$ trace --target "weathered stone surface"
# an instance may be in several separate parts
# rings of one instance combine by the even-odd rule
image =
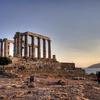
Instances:
[[[23,76],[16,78],[0,78],[0,96],[1,100],[100,100],[100,85],[97,83],[92,81],[82,80],[73,80],[61,78],[57,78],[49,76],[49,78],[47,73],[45,76],[38,74],[32,75],[28,74],[28,76],[23,75],[27,72],[21,73],[23,72],[20,72],[18,73]],[[47,84],[50,83],[52,84]],[[34,77],[35,75],[35,79]],[[57,84],[54,84],[55,83]]]
[[[46,58],[47,56],[46,50],[48,47],[48,58],[51,59],[51,42],[50,38],[46,37],[47,36],[42,36],[42,35],[30,32],[26,32],[22,33],[20,32],[16,32],[16,34],[14,36],[14,41],[6,39],[6,38],[2,40],[1,38],[0,41],[0,56],[10,57],[9,56],[11,55],[9,54],[10,48],[10,43],[13,43],[14,47],[13,45],[14,49],[14,57],[22,57],[29,58],[27,57],[32,58],[38,58],[38,59],[42,58]],[[29,35],[31,38],[31,44],[30,44],[28,39]],[[37,42],[35,46],[35,43],[35,38],[37,38]],[[41,48],[41,43],[43,44],[43,51]],[[37,49],[37,57],[35,56],[36,52],[35,52],[36,50],[34,49]],[[47,48],[46,41],[48,41],[48,46]],[[41,57],[41,55],[43,52],[43,57]],[[41,40],[42,38],[43,42],[41,42]],[[3,47],[4,44],[4,49]]]

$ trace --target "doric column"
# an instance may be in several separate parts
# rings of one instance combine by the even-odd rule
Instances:
[[[2,40],[0,38],[0,57],[1,55],[1,44]]]
[[[48,57],[50,60],[51,56],[51,40],[48,40]]]
[[[13,52],[13,54],[14,58],[16,56],[15,51],[16,50],[15,47],[16,49],[15,42],[15,38],[14,36],[14,41]]]
[[[21,57],[21,34],[19,32],[17,39],[17,51],[18,57]]]
[[[24,46],[25,44],[24,49],[24,55],[27,59],[28,55],[28,34],[25,34],[25,42]]]
[[[3,53],[2,52],[2,46],[3,48],[2,42],[3,44],[2,39],[0,39],[0,55],[1,57]]]
[[[29,57],[32,58],[32,47],[33,46],[29,45]]]
[[[23,36],[21,34],[21,39],[20,43],[21,49],[20,47],[21,56],[22,58],[22,54],[23,46],[22,48],[23,44]]]
[[[18,57],[21,57],[21,35],[19,34],[17,38],[17,51]]]
[[[16,57],[17,53],[17,39],[15,35],[14,40],[14,57]]]
[[[37,56],[39,60],[41,58],[41,54],[40,45],[40,37],[37,37],[38,41],[38,47]]]
[[[31,46],[29,44],[29,58],[31,55]]]
[[[6,55],[6,40],[5,39],[3,40],[4,44],[4,58]]]
[[[22,41],[21,40],[21,33],[20,32],[16,32],[14,39],[14,56],[19,57],[21,57],[21,47],[22,49],[21,45]]]
[[[9,50],[8,52],[9,47],[8,49],[8,43],[7,39],[4,39],[4,57],[8,57],[9,56],[8,54]]]
[[[1,55],[1,44],[2,40],[0,38],[0,57]]]
[[[43,58],[46,58],[46,41],[47,40],[43,39]]]
[[[8,53],[7,51],[8,55],[7,53],[8,57],[10,53],[10,43],[8,41],[8,45],[7,49],[8,47]]]
[[[32,58],[35,58],[35,53],[34,42],[34,37],[33,35],[31,39],[32,49]]]
[[[1,57],[3,57],[3,39],[1,42]]]

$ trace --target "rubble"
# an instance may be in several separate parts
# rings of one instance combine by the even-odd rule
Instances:
[[[9,77],[5,77],[1,76],[0,79],[0,100],[100,100],[100,84],[99,84],[95,81],[88,80],[86,79],[74,79],[68,76],[68,73],[64,78],[65,73],[62,72],[62,73],[59,72],[59,68],[57,71],[56,67],[53,71],[54,65],[55,67],[57,63],[55,62],[52,64],[53,68],[51,68],[51,65],[50,65],[52,61],[48,62],[45,62],[47,61],[43,59],[43,63],[41,60],[29,62],[24,61],[24,59],[19,61],[18,61],[15,68],[12,70],[8,72],[6,70],[6,73],[10,73],[10,75],[17,75],[17,77],[12,77],[14,78]],[[23,65],[25,67],[21,68],[19,67]],[[74,75],[75,78],[78,77]],[[44,64],[42,66],[41,62],[42,63]],[[40,66],[41,65],[41,68]],[[70,78],[67,78],[68,77]]]
[[[66,85],[66,82],[63,80],[58,80],[57,84],[60,85]]]
[[[0,100],[4,100],[2,99],[7,98],[13,100],[100,100],[100,85],[97,83],[92,82],[94,81],[78,80],[70,80],[68,79],[66,80],[50,78],[52,79],[50,81],[47,77],[47,79],[37,77],[39,78],[34,81],[28,83],[30,83],[35,84],[33,83],[37,84],[35,86],[33,85],[34,87],[29,86],[24,83],[25,82],[17,79],[10,79],[10,80],[6,78],[5,79],[1,78],[0,79],[1,83],[0,84]],[[51,82],[55,82],[55,81],[59,83],[60,84],[53,84],[49,85],[44,81]],[[44,84],[39,83],[40,81],[44,82]],[[24,79],[27,80],[27,79],[28,78]],[[23,87],[25,88],[22,88]]]

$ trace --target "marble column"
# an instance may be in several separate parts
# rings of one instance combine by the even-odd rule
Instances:
[[[40,37],[37,37],[38,41],[38,47],[37,56],[39,60],[41,58],[41,54],[40,45]]]
[[[8,47],[8,53],[7,51],[8,55],[7,53],[8,57],[10,54],[10,43],[8,41],[8,45],[7,49]]]
[[[34,41],[34,36],[31,37],[32,51],[32,58],[35,58],[35,52]]]
[[[17,36],[17,42],[16,40],[17,44],[17,56],[20,57],[21,57],[21,33],[18,33]]]
[[[22,48],[23,44],[23,36],[21,35],[20,45],[21,47],[20,48],[20,52],[22,58],[22,54],[23,46]]]
[[[0,57],[1,55],[1,44],[2,40],[0,38]]]
[[[21,42],[22,44],[21,39],[21,33],[20,32],[16,32],[15,36],[14,37],[14,56],[17,57],[21,57]]]
[[[19,57],[19,37],[17,37],[16,42],[16,48],[17,50],[16,49],[17,53],[16,56]]]
[[[51,40],[48,40],[48,58],[51,59]]]
[[[9,56],[8,53],[8,43],[7,39],[4,39],[4,57],[8,57]]]
[[[3,39],[1,42],[1,57],[3,57]]]
[[[2,50],[3,46],[2,42],[3,44],[2,39],[0,39],[0,55],[2,58],[3,51]]]
[[[33,46],[29,45],[29,57],[32,58],[32,47]]]
[[[25,34],[25,38],[24,51],[24,55],[27,59],[28,55],[28,36],[29,35]]]
[[[17,39],[15,35],[14,40],[14,57],[18,56],[17,55]]]
[[[46,41],[47,40],[43,39],[43,58],[46,58]]]

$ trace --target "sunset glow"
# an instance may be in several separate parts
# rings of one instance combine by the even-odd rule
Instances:
[[[9,37],[9,39],[13,39],[15,32],[23,32],[27,31],[39,33],[43,35],[45,35],[51,38],[52,42],[52,54],[54,54],[57,56],[57,60],[61,62],[72,62],[76,63],[76,67],[86,67],[92,64],[99,63],[100,61],[100,1],[98,0],[0,0],[0,38]],[[12,54],[12,51],[9,52]]]

